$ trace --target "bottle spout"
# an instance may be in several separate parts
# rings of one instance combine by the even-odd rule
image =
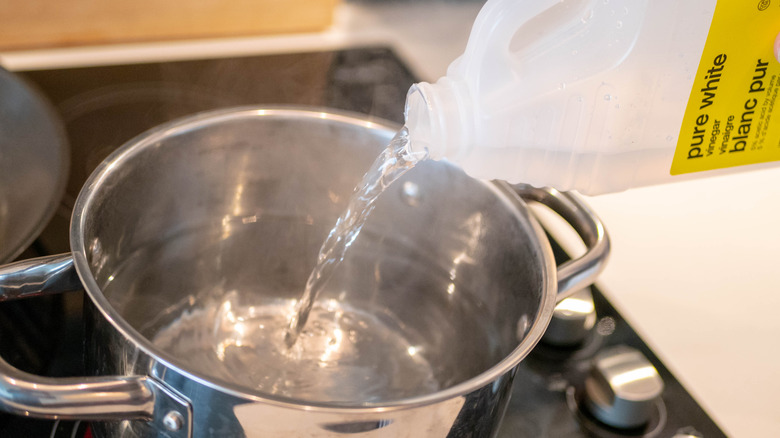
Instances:
[[[471,134],[471,119],[464,118],[466,112],[462,110],[467,97],[461,89],[451,80],[445,77],[433,84],[422,82],[413,85],[407,93],[405,109],[405,125],[409,132],[409,142],[411,151],[416,152],[426,151],[430,157],[437,160],[444,158],[456,160],[464,153]]]
[[[405,121],[405,125],[409,133],[409,150],[414,153],[426,152],[432,159],[441,159],[441,152],[437,148],[432,146],[435,144],[433,129],[432,110],[429,98],[424,91],[431,85],[427,83],[420,83],[412,85],[407,94],[404,113]]]

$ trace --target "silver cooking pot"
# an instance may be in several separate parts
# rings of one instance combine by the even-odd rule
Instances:
[[[323,241],[363,172],[397,131],[395,126],[349,114],[305,109],[263,109],[241,108],[206,113],[161,126],[135,138],[106,159],[87,181],[76,203],[70,234],[72,253],[20,262],[0,268],[0,293],[5,299],[82,289],[87,292],[87,365],[95,377],[55,379],[25,374],[0,360],[0,405],[4,411],[33,417],[97,420],[92,427],[96,436],[212,437],[217,436],[302,437],[489,437],[496,432],[509,398],[515,368],[541,338],[557,301],[592,282],[608,254],[608,241],[600,221],[573,196],[553,190],[474,180],[446,162],[422,162],[387,190],[336,274],[318,299],[330,306],[346,306],[391,322],[410,341],[409,353],[425,356],[437,389],[368,400],[312,400],[256,388],[249,377],[216,374],[156,343],[160,331],[229,296],[258,308],[297,300]],[[582,257],[556,268],[546,236],[524,201],[547,203],[576,229],[590,250]],[[226,348],[251,347],[251,339],[232,340]],[[328,345],[330,355],[339,344]]]

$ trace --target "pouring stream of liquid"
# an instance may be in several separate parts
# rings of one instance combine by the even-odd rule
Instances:
[[[294,345],[305,325],[317,296],[344,257],[347,250],[357,237],[375,205],[375,201],[387,187],[409,170],[417,163],[427,157],[427,153],[414,153],[409,150],[408,130],[403,127],[396,135],[386,148],[376,159],[364,176],[360,184],[356,187],[345,211],[337,221],[321,248],[317,260],[317,264],[309,276],[303,295],[296,305],[285,334],[285,343],[288,348]]]

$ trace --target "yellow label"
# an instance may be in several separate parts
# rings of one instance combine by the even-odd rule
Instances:
[[[780,108],[778,93],[780,86],[780,63],[775,59],[773,45],[780,28],[780,0],[718,0],[709,32],[685,113],[671,169],[673,175],[780,160],[780,114],[773,116],[773,111]]]

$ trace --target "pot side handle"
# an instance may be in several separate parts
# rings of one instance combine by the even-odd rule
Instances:
[[[610,249],[610,241],[607,233],[600,219],[577,197],[573,193],[562,192],[550,187],[538,188],[523,184],[511,185],[501,182],[525,200],[538,202],[546,206],[562,217],[576,231],[587,247],[587,252],[580,257],[566,262],[558,267],[558,289],[557,298],[558,302],[593,283],[606,264]]]
[[[0,266],[0,301],[67,292],[84,290],[74,266],[71,254],[67,253],[30,259]]]
[[[0,358],[0,410],[17,415],[48,419],[116,420],[121,419],[152,419],[155,402],[155,386],[144,376],[56,378],[43,377],[21,371]],[[20,261],[0,267],[0,301],[71,291],[83,290],[70,253]]]

